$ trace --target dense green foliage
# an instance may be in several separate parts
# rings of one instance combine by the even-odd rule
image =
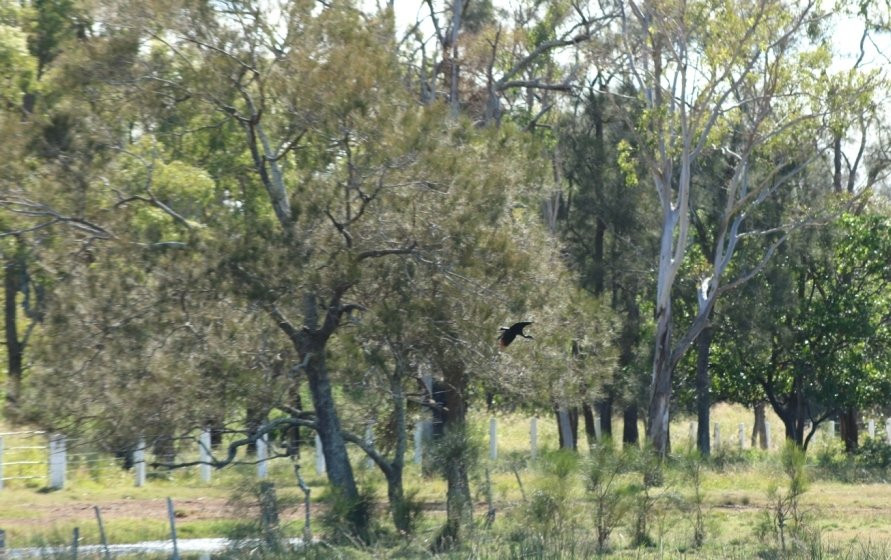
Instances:
[[[406,26],[393,4],[375,9],[366,3],[34,0],[0,6],[0,251],[3,259],[7,418],[102,440],[107,449],[126,456],[144,438],[161,464],[175,469],[177,445],[203,429],[244,435],[229,449],[214,449],[213,465],[223,468],[267,434],[280,454],[293,456],[312,430],[323,443],[329,483],[350,540],[373,542],[373,510],[358,484],[346,445],[358,445],[384,477],[393,525],[410,533],[417,508],[402,486],[408,441],[414,428],[436,440],[433,470],[446,480],[447,521],[431,548],[442,552],[465,541],[475,523],[471,489],[478,452],[465,419],[472,408],[557,413],[564,452],[550,459],[557,480],[573,472],[580,414],[592,446],[599,429],[610,437],[614,407],[622,409],[625,443],[638,444],[638,416],[645,416],[648,446],[667,456],[672,411],[697,401],[707,444],[709,395],[750,405],[767,401],[784,422],[788,439],[806,446],[805,428],[838,416],[855,447],[857,413],[884,405],[891,394],[891,226],[883,191],[891,165],[877,93],[888,86],[884,70],[838,59],[830,46],[829,15],[812,4],[648,1],[644,3],[521,2],[511,13],[491,1],[420,2],[424,19]],[[617,517],[634,510],[637,544],[651,542],[649,516],[669,500],[654,458],[598,449],[584,476],[595,519],[570,514],[569,496],[533,491],[525,514],[541,531],[595,526],[597,551],[607,550]],[[499,349],[498,326],[532,320],[527,337]],[[881,33],[885,22],[872,4],[862,4],[867,34]],[[778,493],[776,515],[786,515],[788,494]],[[623,480],[629,469],[644,481],[636,486]]]

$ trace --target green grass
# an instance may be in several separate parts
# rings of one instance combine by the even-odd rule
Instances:
[[[255,522],[256,513],[231,500],[255,479],[255,466],[240,465],[213,472],[212,483],[200,483],[197,467],[153,475],[142,489],[133,485],[133,474],[114,467],[97,470],[85,464],[71,472],[65,490],[41,493],[35,484],[13,483],[0,492],[0,528],[6,529],[8,547],[69,544],[73,528],[78,527],[84,544],[98,543],[99,537],[91,506],[101,507],[109,541],[119,543],[168,538],[169,528],[162,500],[172,496],[177,510],[177,531],[181,538],[228,536]],[[692,490],[675,467],[670,467],[651,524],[652,548],[632,549],[631,521],[621,522],[610,539],[610,558],[771,558],[775,552],[755,532],[765,513],[769,481],[778,475],[778,453],[747,449],[752,414],[738,407],[718,405],[712,418],[723,426],[724,445],[716,449],[703,478],[707,538],[702,549],[692,549],[690,513],[679,506]],[[499,457],[495,462],[488,461],[488,415],[476,414],[472,418],[484,458],[481,464],[489,466],[494,499],[498,509],[496,522],[490,530],[479,529],[471,545],[445,558],[588,558],[592,549],[593,506],[578,474],[571,475],[564,489],[571,527],[543,537],[532,533],[528,502],[524,502],[512,467],[517,467],[528,500],[537,492],[554,492],[554,479],[543,460],[556,446],[556,423],[551,416],[538,419],[539,461],[529,461],[529,419],[499,414]],[[812,482],[802,501],[825,558],[891,558],[891,519],[887,516],[891,487],[880,482],[886,473],[870,471],[870,476],[843,478],[837,473],[849,468],[830,445],[818,440],[812,448],[808,468]],[[363,467],[362,457],[352,449],[358,482],[380,503],[374,518],[380,530],[378,543],[363,549],[340,548],[313,552],[318,557],[371,558],[413,558],[429,556],[428,549],[442,523],[445,483],[437,477],[425,477],[418,466],[410,463],[405,472],[405,487],[428,506],[416,535],[409,540],[394,534],[385,508],[386,488],[378,469]],[[275,482],[280,501],[288,507],[283,518],[288,536],[300,536],[302,527],[302,498],[288,460],[277,460],[270,465],[270,479]],[[326,508],[326,479],[315,473],[312,450],[305,450],[301,462],[303,476],[312,489],[313,502]],[[687,446],[689,419],[681,418],[671,424],[676,452]],[[479,508],[477,518],[483,519],[485,494],[481,470],[473,475],[472,486]],[[220,518],[206,519],[199,514],[201,502],[213,501],[222,513]],[[745,449],[739,451],[735,426],[740,422],[747,423]],[[127,508],[127,504],[153,504],[150,515],[139,508]],[[774,442],[781,441],[780,423],[773,418]],[[316,535],[325,535],[316,515],[313,526]],[[636,481],[636,474],[625,474],[624,482]],[[52,515],[52,511],[71,512],[72,516]],[[35,512],[48,518],[34,522]],[[621,434],[621,419],[613,430]]]

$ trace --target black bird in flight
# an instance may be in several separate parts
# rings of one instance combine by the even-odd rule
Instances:
[[[509,327],[500,327],[501,333],[498,340],[500,347],[505,348],[518,336],[529,339],[533,339],[532,336],[524,334],[523,329],[533,323],[530,321],[524,321],[515,323]]]

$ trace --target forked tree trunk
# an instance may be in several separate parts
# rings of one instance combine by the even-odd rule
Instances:
[[[327,325],[338,320],[339,314],[334,318],[326,316],[327,331],[319,328],[319,315],[317,295],[309,291],[303,295],[304,327],[298,331],[290,325],[280,324],[292,340],[305,371],[316,417],[316,431],[322,443],[327,477],[339,499],[344,500],[348,512],[344,520],[353,534],[363,541],[368,542],[369,517],[367,509],[361,502],[352,468],[350,464],[335,405],[332,386],[326,363],[326,344],[334,327]],[[338,313],[339,301],[333,301],[327,313]]]

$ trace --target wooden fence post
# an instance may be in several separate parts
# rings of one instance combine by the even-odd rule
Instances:
[[[72,539],[72,556],[74,560],[77,560],[78,555],[79,537],[79,528],[75,527],[73,530]]]
[[[146,478],[145,449],[146,445],[144,439],[140,438],[136,448],[133,453],[134,474],[136,487],[141,487],[145,484]]]
[[[180,560],[178,548],[175,520],[175,511],[171,497],[167,497],[167,503],[169,520],[171,531],[171,537],[173,548],[172,560]]]
[[[110,560],[111,556],[109,551],[107,539],[100,511],[98,506],[94,506],[94,510],[95,514],[98,524],[100,539],[100,541],[103,547],[106,560]]]
[[[67,455],[66,448],[66,440],[64,436],[60,434],[52,434],[49,439],[48,461],[49,465],[49,487],[56,490],[64,488],[66,480]]]
[[[199,459],[201,463],[199,467],[200,478],[203,483],[209,483],[211,480],[211,467],[210,463],[211,459],[210,449],[211,445],[211,435],[209,430],[205,428],[202,431],[199,437]]]
[[[745,423],[739,423],[738,427],[738,431],[739,449],[742,450],[744,449],[745,441]]]
[[[691,421],[689,424],[689,435],[691,449],[697,447],[696,428],[696,423]]]

